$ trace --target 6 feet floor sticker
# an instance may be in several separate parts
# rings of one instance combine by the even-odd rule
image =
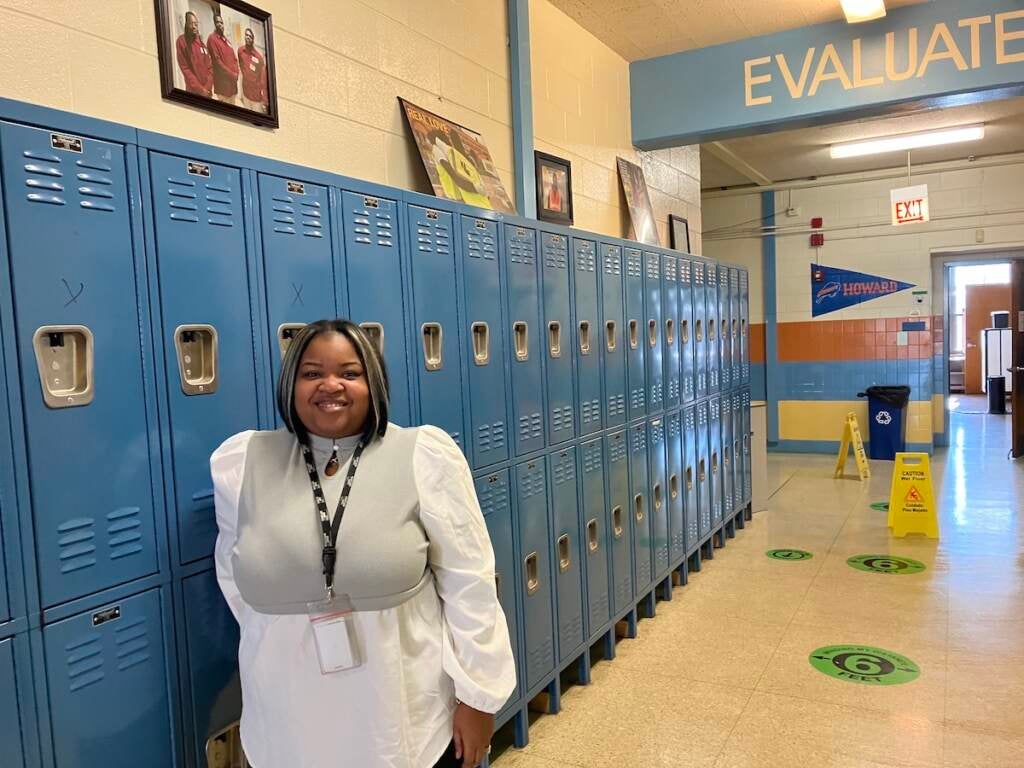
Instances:
[[[910,558],[879,554],[856,555],[847,559],[847,564],[857,570],[874,573],[905,575],[920,573],[926,569],[926,564]]]
[[[813,557],[812,553],[806,551],[795,549],[790,549],[774,549],[766,552],[766,556],[772,559],[788,561],[801,561],[810,559]]]
[[[837,645],[818,648],[810,654],[809,661],[814,668],[830,677],[856,683],[871,685],[897,685],[911,682],[919,677],[920,669],[915,662],[897,653],[874,647],[854,645]]]

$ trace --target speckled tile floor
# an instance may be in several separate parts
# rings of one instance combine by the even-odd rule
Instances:
[[[765,510],[668,601],[658,603],[657,618],[641,621],[637,639],[619,641],[616,661],[595,664],[592,685],[567,688],[559,716],[538,716],[531,726],[529,747],[496,752],[494,768],[599,768],[614,766],[740,768],[791,766],[814,768],[1022,768],[1024,759],[1024,462],[1008,462],[1009,419],[971,414],[953,414],[953,445],[932,459],[943,534],[938,542],[918,537],[890,538],[885,513],[870,509],[870,503],[887,499],[892,464],[874,461],[871,483],[830,480],[834,457],[771,455],[769,477],[776,490]],[[817,647],[860,643],[893,651],[912,659],[921,670],[917,680],[896,686],[868,686],[830,678],[812,668],[807,658]],[[928,567],[920,574],[893,576],[856,571],[846,564],[847,557],[870,552],[915,558]],[[814,553],[812,560],[782,563],[764,557],[770,548],[800,548]]]

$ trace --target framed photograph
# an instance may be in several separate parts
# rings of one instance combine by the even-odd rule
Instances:
[[[669,217],[670,243],[670,247],[675,250],[690,253],[690,244],[688,226],[688,220],[670,213]]]
[[[629,211],[634,237],[638,242],[654,245],[660,245],[659,239],[654,217],[653,209],[643,170],[640,166],[619,157],[617,163],[620,180]]]
[[[277,128],[279,124],[275,76],[271,14],[239,0],[155,0],[162,97],[253,123]]]
[[[515,213],[515,208],[502,183],[484,138],[478,133],[415,105],[399,97],[405,118],[417,147],[436,196],[495,211]]]
[[[535,167],[537,206],[537,217],[542,221],[567,225],[573,225],[573,207],[571,177],[571,162],[539,151],[535,151]]]

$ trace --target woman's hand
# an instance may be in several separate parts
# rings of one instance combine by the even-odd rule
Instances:
[[[476,768],[487,754],[494,726],[494,715],[473,709],[465,704],[460,702],[457,706],[454,717],[454,731],[453,736],[456,759],[462,759],[462,768]]]

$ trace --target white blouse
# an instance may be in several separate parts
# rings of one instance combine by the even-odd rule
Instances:
[[[452,739],[455,697],[475,709],[496,714],[515,688],[516,676],[506,620],[496,595],[494,555],[468,466],[458,446],[440,428],[419,427],[412,468],[419,494],[421,523],[430,542],[428,560],[435,582],[396,608],[354,614],[365,657],[359,668],[322,675],[309,621],[306,615],[269,615],[257,613],[242,599],[233,579],[231,562],[236,540],[237,509],[250,430],[229,438],[211,456],[219,534],[215,552],[217,581],[240,627],[239,663],[243,703],[240,737],[247,757],[254,768],[432,768]],[[314,437],[312,445],[330,510],[335,511],[347,467],[328,479],[323,470],[332,450],[330,441]],[[350,457],[358,438],[337,441],[343,463]],[[311,493],[308,525],[320,525]]]

